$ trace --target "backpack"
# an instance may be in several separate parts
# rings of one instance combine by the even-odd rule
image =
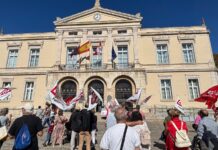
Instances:
[[[175,146],[178,148],[183,148],[190,147],[191,145],[191,143],[186,131],[186,130],[183,129],[183,122],[181,122],[181,127],[180,131],[172,120],[171,122],[172,124],[176,130],[176,135],[175,139],[174,143],[175,141]]]
[[[81,111],[80,114],[81,125],[80,128],[81,126],[80,130],[83,131],[90,131],[91,126],[91,122],[89,121],[91,121],[90,116],[90,112],[85,109]]]
[[[31,136],[27,125],[25,124],[23,124],[18,133],[16,137],[15,142],[14,148],[19,150],[20,149],[24,149],[28,147],[31,143]]]
[[[150,145],[151,143],[151,139],[150,132],[147,128],[147,126],[146,128],[144,124],[141,129],[140,127],[140,130],[139,131],[141,144],[142,146],[146,145]]]

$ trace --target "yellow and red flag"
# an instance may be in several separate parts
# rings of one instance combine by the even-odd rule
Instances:
[[[91,46],[91,42],[89,41],[88,41],[82,45],[78,48],[78,54],[80,54],[90,51]]]

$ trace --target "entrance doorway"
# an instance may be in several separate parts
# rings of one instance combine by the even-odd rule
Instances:
[[[128,80],[122,79],[118,81],[115,86],[115,94],[117,99],[119,103],[122,103],[126,101],[126,99],[128,99],[131,95],[132,97],[132,86],[131,84]]]
[[[70,80],[63,82],[63,84],[61,86],[61,94],[64,100],[70,97],[75,97],[77,92],[77,87],[75,82],[71,80]]]

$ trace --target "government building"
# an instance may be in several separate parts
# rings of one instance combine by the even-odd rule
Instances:
[[[48,92],[58,81],[59,89],[59,93],[65,98],[72,96],[76,96],[82,89],[84,93],[84,100],[87,100],[90,87],[94,88],[102,95],[105,104],[109,101],[116,98],[119,102],[122,102],[142,88],[141,100],[152,94],[151,98],[146,105],[150,107],[157,106],[169,106],[174,105],[175,101],[180,98],[184,107],[203,107],[204,104],[194,102],[194,99],[210,87],[218,83],[217,72],[214,62],[210,40],[209,31],[204,24],[199,26],[185,27],[149,28],[143,28],[141,23],[143,18],[139,13],[134,15],[108,9],[102,7],[99,0],[97,0],[92,8],[64,18],[57,18],[54,22],[55,27],[54,32],[40,33],[6,34],[0,35],[0,85],[3,87],[10,86],[12,90],[12,95],[8,98],[0,101],[0,108],[5,107],[16,108],[27,102],[32,102],[36,108],[39,104],[44,107],[47,97]],[[71,55],[77,48],[87,42],[91,42],[91,47],[89,52],[88,50],[89,58],[80,62],[81,55]],[[95,53],[99,46],[103,47],[101,52],[96,55]]]

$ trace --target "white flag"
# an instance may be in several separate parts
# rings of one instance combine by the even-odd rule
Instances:
[[[69,103],[66,103],[64,99],[63,101],[63,98],[59,96],[58,98],[57,90],[58,86],[57,81],[56,83],[50,91],[49,90],[48,96],[50,100],[50,102],[59,108],[59,109],[64,110],[68,110],[72,109],[77,102],[83,97],[83,91],[79,91],[81,92],[75,97],[71,99],[73,100],[69,100]]]
[[[91,87],[91,90],[95,93],[99,100],[103,103],[103,100],[101,96],[95,89]]]
[[[142,88],[138,90],[136,94],[128,98],[127,101],[135,101],[135,102],[139,100],[141,95],[142,89]]]
[[[0,90],[0,100],[3,100],[9,97],[10,95],[11,97],[11,89],[7,88],[4,88]]]

